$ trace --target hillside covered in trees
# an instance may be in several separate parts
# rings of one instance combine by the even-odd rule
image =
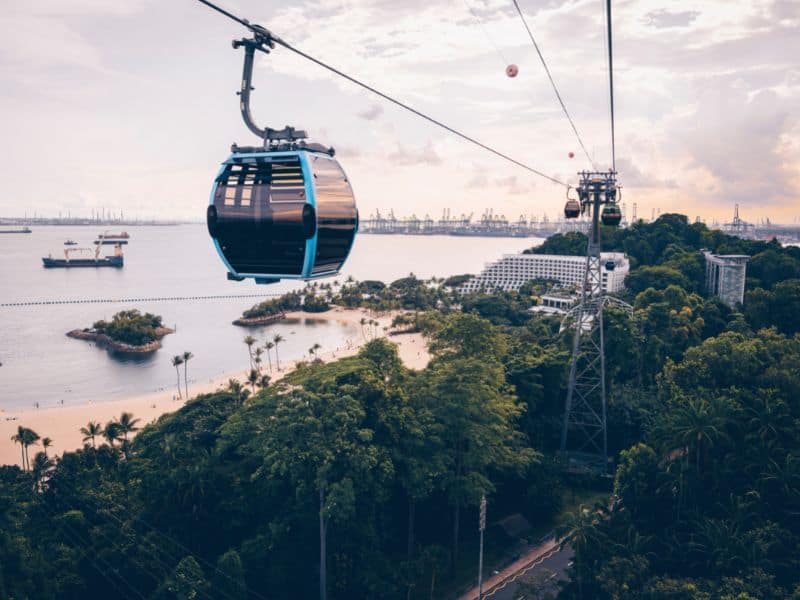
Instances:
[[[197,397],[180,410],[142,429],[134,439],[87,440],[85,447],[55,461],[39,452],[28,470],[0,467],[0,598],[87,598],[101,590],[131,598],[316,598],[323,580],[329,598],[441,598],[453,592],[466,565],[473,571],[477,508],[482,492],[489,497],[491,521],[520,512],[535,526],[544,525],[562,509],[568,490],[587,483],[564,474],[556,458],[571,339],[559,331],[559,320],[527,310],[537,301],[535,285],[517,292],[460,297],[446,280],[424,281],[412,276],[392,283],[356,282],[311,289],[327,303],[413,310],[400,323],[427,333],[433,360],[423,371],[407,370],[386,338],[373,339],[356,357],[307,365],[252,395],[234,382],[226,391]],[[625,250],[633,260],[628,296],[634,315],[610,308],[605,319],[609,397],[609,443],[617,464],[610,501],[569,514],[559,532],[576,553],[561,598],[728,600],[800,597],[800,326],[800,251],[770,243],[739,240],[667,214],[654,223],[606,233],[606,248]],[[744,306],[732,309],[703,294],[701,249],[751,255]],[[585,252],[585,237],[557,235],[535,251],[572,254]],[[500,539],[503,531],[492,526],[486,538]]]

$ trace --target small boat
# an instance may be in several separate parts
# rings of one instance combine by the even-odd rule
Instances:
[[[68,246],[72,246],[77,245],[77,244],[78,243],[73,240],[69,239],[64,242],[64,245]]]

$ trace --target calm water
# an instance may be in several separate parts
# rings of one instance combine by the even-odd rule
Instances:
[[[300,358],[315,341],[322,345],[322,353],[336,349],[347,338],[359,338],[358,328],[339,323],[302,319],[247,331],[230,323],[256,301],[251,298],[184,302],[120,303],[0,308],[0,408],[45,406],[107,400],[164,389],[170,390],[176,375],[169,358],[188,349],[196,355],[189,365],[190,380],[201,382],[248,366],[247,350],[241,339],[249,332],[262,341],[278,332],[287,340],[280,345],[281,360]],[[251,282],[230,283],[202,224],[170,227],[125,227],[132,237],[125,249],[125,268],[44,270],[40,258],[51,252],[60,256],[68,237],[87,247],[102,227],[35,227],[31,235],[0,235],[0,303],[31,300],[184,296],[284,292],[299,286],[286,281],[270,286],[258,286]],[[419,277],[474,273],[503,253],[516,252],[541,242],[535,239],[477,238],[360,235],[342,276],[390,281],[414,272]],[[65,337],[68,330],[86,326],[129,307],[162,315],[164,323],[178,330],[164,339],[162,349],[145,357],[121,358],[86,342]]]

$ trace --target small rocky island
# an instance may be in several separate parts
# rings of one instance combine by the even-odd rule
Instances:
[[[279,321],[285,317],[287,311],[300,310],[302,303],[302,298],[300,294],[296,292],[290,292],[279,297],[279,298],[263,301],[244,311],[241,317],[233,321],[234,325],[246,327],[252,327],[266,325]]]
[[[91,328],[78,329],[70,331],[66,335],[72,338],[95,342],[99,346],[118,352],[129,353],[147,353],[157,351],[161,346],[161,339],[166,335],[175,331],[163,325],[161,316],[145,313],[133,309],[119,312],[112,317],[111,321],[102,320],[95,322]]]

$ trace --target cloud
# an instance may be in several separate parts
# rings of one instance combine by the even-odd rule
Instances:
[[[487,176],[483,173],[476,173],[466,184],[467,189],[485,189],[489,184],[489,180]]]
[[[648,13],[643,17],[647,25],[657,28],[663,28],[686,27],[692,24],[701,13],[696,11],[671,12],[664,9],[660,9]]]
[[[529,193],[529,188],[521,184],[518,180],[517,176],[514,175],[503,178],[499,178],[492,180],[495,187],[505,191],[506,193],[514,195],[520,195]]]
[[[649,173],[645,173],[630,159],[619,155],[616,159],[616,165],[620,179],[626,187],[659,188],[673,189],[678,187],[675,178],[661,179]]]
[[[431,165],[440,165],[444,162],[435,149],[432,142],[428,142],[425,146],[415,149],[410,149],[398,143],[396,150],[387,156],[388,160],[398,166]]]
[[[796,138],[798,123],[795,108],[795,102],[768,90],[751,93],[741,85],[731,85],[724,88],[711,88],[701,95],[696,111],[674,125],[689,158],[688,167],[697,171],[698,181],[703,181],[710,200],[731,204],[735,202],[749,203],[762,206],[766,199],[785,205],[796,203],[800,193],[800,171],[797,162],[793,161],[792,140]]]
[[[368,121],[372,121],[378,118],[383,113],[383,109],[379,104],[374,104],[365,110],[358,112],[357,116]]]

